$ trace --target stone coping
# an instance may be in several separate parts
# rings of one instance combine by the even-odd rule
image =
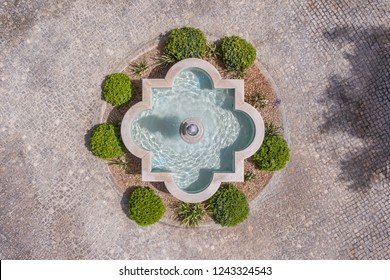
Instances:
[[[218,189],[222,182],[244,182],[244,160],[254,154],[259,148],[264,138],[264,122],[259,112],[249,104],[244,101],[244,81],[237,79],[222,79],[220,74],[216,68],[208,62],[200,59],[190,58],[181,61],[173,65],[167,73],[165,79],[142,79],[142,101],[131,107],[126,113],[121,124],[121,133],[122,139],[125,145],[130,152],[142,160],[142,181],[164,182],[169,192],[178,199],[185,202],[193,203],[205,201],[211,197]],[[253,120],[255,131],[254,139],[248,147],[241,151],[236,151],[234,157],[234,172],[215,172],[209,186],[201,192],[195,193],[188,193],[180,189],[176,184],[171,173],[165,172],[152,172],[152,152],[143,149],[133,142],[129,130],[133,121],[139,113],[152,108],[152,88],[172,88],[176,75],[188,68],[199,68],[207,73],[213,81],[214,88],[223,89],[235,89],[234,106],[236,110],[243,111]]]

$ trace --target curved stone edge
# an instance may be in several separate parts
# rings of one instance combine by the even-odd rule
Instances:
[[[258,207],[262,203],[263,203],[266,198],[268,192],[276,187],[280,183],[280,179],[285,169],[275,172],[274,172],[262,191],[251,201],[251,207]],[[280,90],[275,81],[268,70],[266,65],[264,65],[256,58],[254,65],[259,69],[261,73],[270,84],[272,89],[275,94],[277,98],[280,98],[279,92]],[[288,124],[289,123],[287,117],[285,113],[285,106],[283,100],[278,109],[279,115],[279,120],[281,123],[283,130],[283,136],[289,144],[291,140],[290,137],[290,132]],[[267,192],[265,193],[264,191],[266,188],[267,186]]]
[[[135,60],[143,55],[148,52],[155,49],[161,41],[161,37],[155,37],[145,43],[140,47],[131,52],[124,58],[123,62],[120,63],[112,69],[111,73],[118,72],[122,72],[129,66],[128,61],[132,61]],[[112,188],[118,195],[122,196],[124,192],[118,185],[117,181],[111,170],[107,164],[105,168],[110,176],[106,177],[109,182],[109,184]],[[105,123],[108,119],[104,117],[107,110],[112,111],[112,106],[104,100],[101,100],[102,106],[99,115],[94,118],[94,123]]]
[[[283,130],[283,136],[287,141],[289,144],[291,140],[290,137],[290,131],[289,129],[287,117],[285,113],[285,106],[283,100],[282,102],[279,106],[279,110],[278,110],[280,115],[279,122],[280,120]],[[256,59],[254,65],[259,69],[261,73],[270,84],[272,89],[277,97],[278,98],[280,98],[279,94],[278,96],[279,89],[274,80],[265,66],[259,62],[260,61]]]
[[[244,160],[254,154],[260,146],[264,137],[264,122],[259,112],[249,104],[244,102],[244,80],[222,79],[218,71],[213,65],[206,61],[194,58],[190,58],[181,61],[173,65],[167,73],[165,79],[142,79],[142,101],[131,107],[126,113],[121,124],[121,131],[122,139],[127,149],[133,154],[141,159],[142,169],[142,180],[153,182],[164,182],[169,192],[179,200],[190,203],[195,203],[205,201],[215,194],[222,182],[244,182]],[[228,173],[215,172],[209,186],[204,190],[198,193],[190,194],[181,190],[176,184],[171,173],[152,172],[152,152],[143,149],[134,143],[128,130],[131,126],[133,119],[142,111],[151,109],[152,105],[152,88],[172,88],[176,75],[188,68],[199,68],[207,72],[213,82],[213,88],[235,89],[235,110],[239,110],[247,113],[252,119],[255,126],[255,134],[252,142],[245,150],[235,152],[235,165],[234,172]]]

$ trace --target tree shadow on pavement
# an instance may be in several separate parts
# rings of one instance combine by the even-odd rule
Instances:
[[[335,44],[352,44],[355,53],[344,53],[344,57],[350,62],[351,68],[347,78],[336,75],[329,78],[329,85],[320,102],[327,107],[327,111],[324,115],[325,122],[320,127],[320,133],[335,134],[341,131],[352,136],[343,141],[344,148],[348,151],[345,158],[341,160],[341,171],[340,179],[350,183],[351,189],[358,191],[366,191],[372,186],[373,182],[382,182],[389,178],[390,156],[390,30],[384,30],[374,27],[358,31],[352,28],[337,28],[324,33],[325,38]],[[359,139],[362,144],[358,146],[348,143],[349,139]]]

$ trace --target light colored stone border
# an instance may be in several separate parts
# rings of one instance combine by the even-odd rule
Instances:
[[[142,84],[142,101],[131,107],[126,113],[122,121],[121,128],[121,133],[122,139],[125,145],[130,152],[142,160],[142,181],[163,181],[171,194],[180,200],[187,202],[193,203],[205,201],[213,195],[218,189],[222,182],[244,182],[244,159],[249,157],[255,153],[259,148],[264,138],[264,122],[261,116],[257,110],[249,104],[244,102],[244,80],[222,79],[219,73],[215,67],[206,61],[200,59],[190,58],[181,61],[173,65],[167,73],[165,79],[143,79]],[[134,143],[129,131],[133,121],[139,113],[152,108],[152,88],[172,88],[176,75],[188,68],[199,68],[207,73],[213,81],[214,88],[231,89],[235,89],[235,110],[239,110],[245,112],[252,118],[255,128],[255,133],[253,142],[244,150],[235,152],[235,165],[234,172],[226,173],[222,173],[214,172],[212,181],[209,186],[204,190],[198,193],[188,193],[181,190],[175,183],[171,173],[152,172],[152,152],[143,149]]]

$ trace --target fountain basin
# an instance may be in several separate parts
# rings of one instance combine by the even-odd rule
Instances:
[[[121,134],[124,143],[131,153],[142,159],[142,181],[163,181],[170,193],[180,200],[187,202],[200,202],[208,199],[215,193],[222,182],[238,182],[244,180],[244,159],[254,154],[260,146],[264,137],[264,123],[262,118],[255,108],[244,102],[244,80],[223,79],[213,65],[203,60],[190,58],[179,62],[172,66],[164,79],[143,79],[142,90],[143,101],[131,107],[124,117],[121,126]]]

